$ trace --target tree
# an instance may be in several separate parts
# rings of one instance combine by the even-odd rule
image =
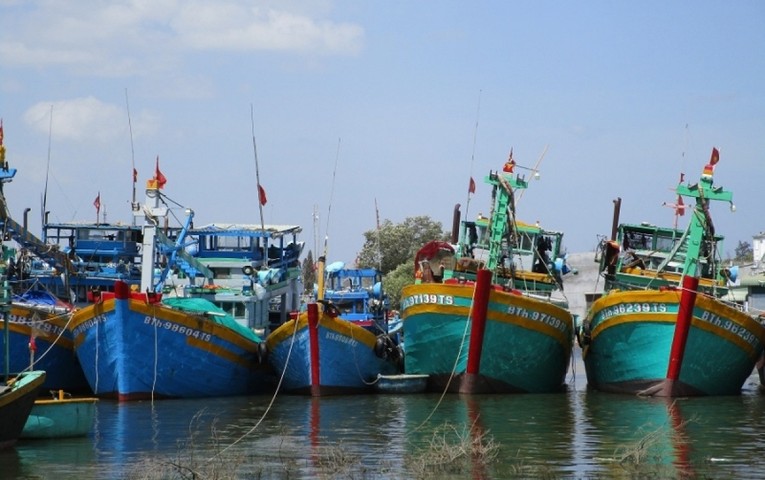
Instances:
[[[449,234],[443,230],[441,222],[435,221],[428,216],[407,217],[401,224],[395,224],[386,218],[378,229],[364,232],[365,242],[358,257],[359,268],[377,268],[384,275],[395,270],[401,265],[413,261],[416,253],[424,244],[432,240],[448,240]]]
[[[734,261],[738,263],[745,263],[753,261],[753,250],[752,245],[746,242],[739,241],[737,246],[735,249],[735,254]]]
[[[312,292],[317,279],[316,278],[316,267],[313,258],[312,251],[309,250],[307,255],[303,262],[302,267],[302,279],[305,293]]]
[[[394,270],[385,275],[383,279],[383,283],[389,304],[390,310],[399,310],[401,301],[401,290],[406,286],[414,283],[414,261],[412,258],[411,261],[401,264]]]

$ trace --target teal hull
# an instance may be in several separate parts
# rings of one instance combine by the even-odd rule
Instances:
[[[21,438],[61,438],[87,436],[93,428],[97,398],[83,398],[81,399],[47,400],[38,400],[33,407],[22,432]]]
[[[585,329],[592,333],[588,344],[586,339],[583,354],[589,386],[602,391],[638,394],[655,394],[660,386],[666,382],[680,296],[680,292],[631,291],[615,292],[593,303]],[[679,377],[675,383],[678,395],[723,395],[738,394],[763,352],[764,327],[743,313],[708,297],[699,296],[693,311],[693,317],[681,365]]]
[[[468,285],[428,283],[409,286],[404,289],[403,309],[405,349],[405,373],[410,374],[429,374],[428,388],[433,391],[448,391],[466,393],[548,393],[563,390],[571,352],[573,335],[571,313],[547,302],[511,293],[496,291],[490,293],[486,325],[481,344],[480,366],[477,374],[468,374],[467,369],[471,336],[470,307],[472,301],[473,287]]]

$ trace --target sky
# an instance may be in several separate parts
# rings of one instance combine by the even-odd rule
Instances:
[[[717,232],[726,235],[726,253],[765,229],[762,194],[765,170],[765,4],[761,0],[719,1],[574,2],[347,0],[152,0],[116,1],[0,0],[0,116],[3,120],[8,163],[19,172],[4,189],[12,217],[20,220],[28,207],[31,230],[39,232],[43,202],[51,221],[94,221],[97,194],[108,222],[131,222],[132,170],[138,170],[137,201],[143,202],[145,181],[152,177],[157,162],[167,181],[164,190],[179,217],[186,207],[195,211],[195,224],[236,223],[301,225],[307,253],[327,250],[327,260],[352,263],[379,219],[398,223],[409,217],[428,216],[450,230],[456,203],[465,219],[490,211],[490,190],[482,178],[503,166],[511,150],[518,165],[540,172],[518,201],[518,217],[564,233],[564,245],[569,252],[592,252],[601,237],[610,235],[614,198],[622,198],[621,221],[672,225],[674,190],[681,173],[695,183],[714,146],[721,152],[714,182],[733,192],[736,213],[720,203],[711,208]],[[261,218],[256,187],[259,180],[268,197]],[[467,195],[471,176],[478,186],[474,195]]]

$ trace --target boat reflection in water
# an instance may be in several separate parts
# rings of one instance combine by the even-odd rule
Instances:
[[[582,394],[584,419],[581,439],[581,454],[591,457],[594,470],[610,475],[651,475],[657,478],[690,478],[712,474],[732,478],[748,477],[755,471],[761,471],[765,463],[758,459],[759,465],[752,464],[752,451],[762,450],[765,444],[759,433],[765,425],[762,400],[753,396],[729,396],[682,398],[652,398],[627,395],[616,395],[589,391]],[[735,418],[731,418],[730,411],[742,412]]]

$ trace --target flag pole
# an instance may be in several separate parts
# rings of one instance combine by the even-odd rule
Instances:
[[[132,124],[130,112],[127,87],[125,93],[126,106],[128,119],[131,147],[132,176],[132,192],[131,211],[136,212],[140,209],[136,201],[136,193],[137,171],[135,167],[134,145],[133,140]],[[135,226],[137,217],[134,213],[132,216],[132,225]]]
[[[471,155],[470,174],[471,183],[469,185],[468,193],[465,211],[465,219],[467,219],[469,210],[470,202],[471,197],[475,190],[469,187],[473,187],[473,176],[472,176],[477,138],[477,134],[479,122],[480,107],[482,90],[479,90],[479,94],[478,98],[475,123],[474,130],[473,142]]]
[[[262,188],[259,177],[259,167],[255,135],[254,124],[254,108],[251,103],[251,125],[253,148],[255,165],[259,212],[260,218],[261,228],[265,233],[265,228],[263,212],[264,197]],[[263,257],[266,267],[268,267],[268,256],[267,247],[264,239],[264,244],[262,245],[263,251]]]

